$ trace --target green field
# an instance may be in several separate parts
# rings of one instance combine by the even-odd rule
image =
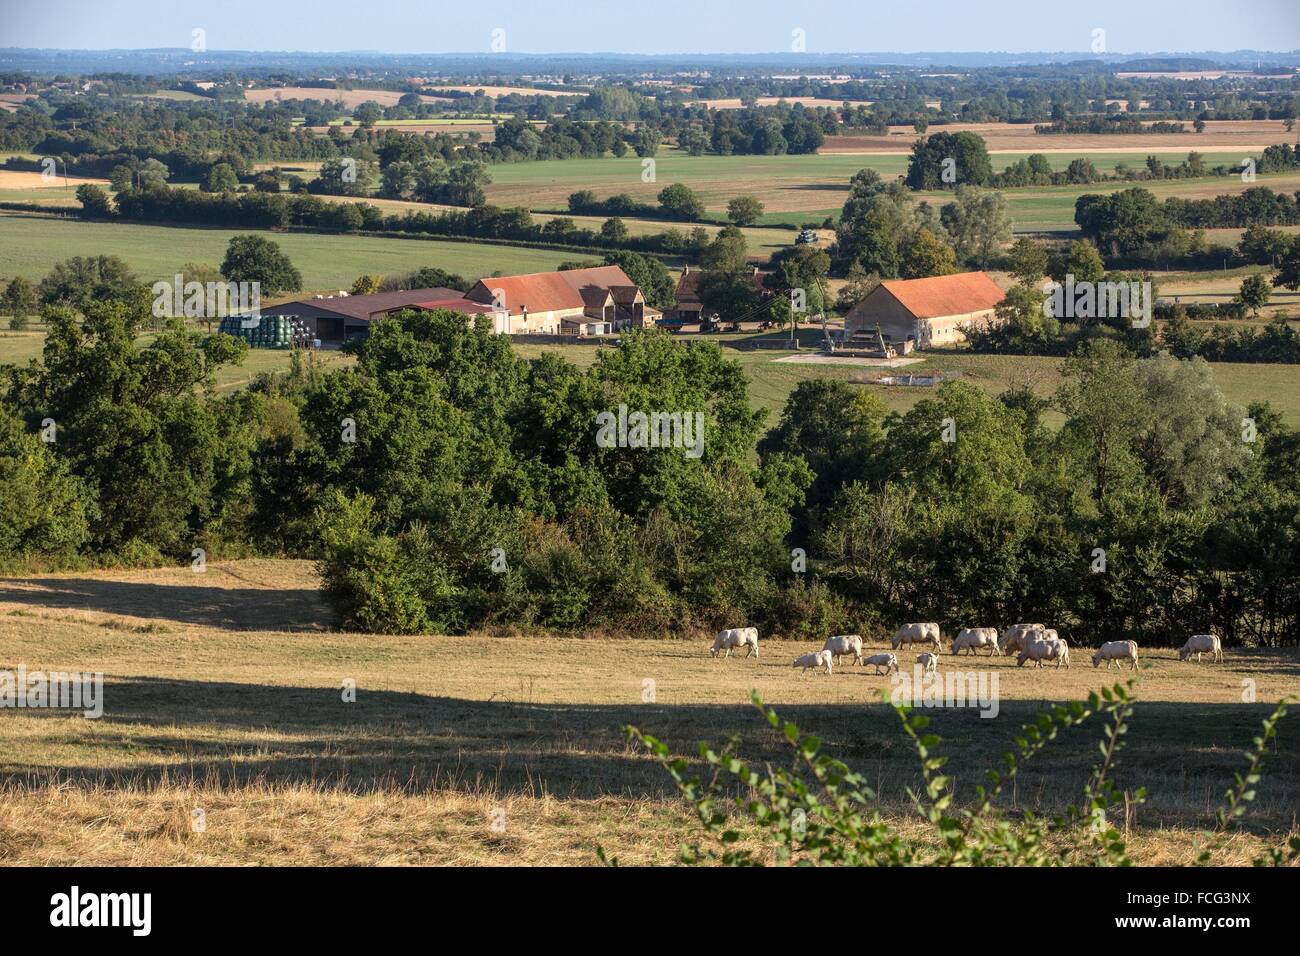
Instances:
[[[870,155],[825,153],[814,155],[758,156],[688,156],[676,150],[665,150],[655,159],[654,182],[643,182],[643,161],[637,157],[562,160],[496,165],[491,168],[492,183],[487,190],[489,201],[502,206],[522,205],[539,210],[563,210],[570,193],[588,188],[601,197],[624,192],[649,203],[666,184],[684,183],[700,193],[711,216],[725,216],[726,202],[738,195],[756,195],[768,210],[760,224],[798,224],[837,215],[845,199],[850,178],[861,168],[874,168],[887,179],[905,174],[908,158],[905,154]],[[1077,187],[1032,187],[1005,191],[1019,230],[1073,229],[1073,204],[1079,194],[1127,187],[1126,182]],[[1233,177],[1151,183],[1158,195],[1192,195],[1239,190],[1248,186]],[[1117,162],[1141,167],[1146,153],[1047,153],[1052,168],[1064,169],[1072,159],[1085,155],[1102,173],[1110,173]],[[1238,152],[1203,152],[1206,166],[1235,163],[1242,159]],[[998,171],[1031,153],[994,154],[993,167]],[[1187,151],[1153,151],[1163,162],[1175,164],[1185,159]],[[1260,184],[1286,189],[1294,176],[1259,177]],[[921,194],[917,198],[946,201],[949,193]]]
[[[122,257],[142,278],[153,280],[173,275],[176,268],[189,261],[219,265],[231,236],[254,230],[206,229],[95,222],[44,217],[0,214],[0,277],[22,275],[38,281],[55,262],[76,255],[112,254]],[[551,270],[574,254],[509,246],[419,239],[395,239],[340,235],[266,232],[285,251],[302,273],[305,290],[346,289],[359,274],[396,274],[432,265],[471,278],[500,273],[509,274]]]
[[[752,252],[766,256],[793,240],[786,230],[760,227],[797,226],[837,218],[847,194],[849,180],[857,171],[870,166],[890,180],[906,172],[907,155],[826,154],[791,156],[712,156],[690,157],[673,149],[656,158],[653,181],[644,183],[642,160],[636,157],[562,160],[492,165],[488,201],[504,207],[522,206],[541,214],[538,221],[566,212],[569,194],[587,188],[601,197],[624,193],[652,205],[662,187],[674,183],[688,184],[702,196],[710,219],[725,220],[727,202],[739,195],[755,195],[767,208],[755,229],[747,230]],[[1300,189],[1300,174],[1261,175],[1253,184],[1234,177],[1212,177],[1190,180],[1016,188],[1004,191],[1016,233],[1073,231],[1075,202],[1082,195],[1142,186],[1164,197],[1203,198],[1262,185],[1287,193]],[[53,206],[77,206],[70,189],[0,188],[0,201],[36,203]],[[1046,154],[1054,168],[1061,169],[1078,155],[1086,155],[1101,172],[1110,172],[1117,162],[1140,168],[1146,154],[1116,153]],[[633,235],[691,228],[692,224],[630,219],[626,222]],[[1204,152],[1206,166],[1238,162],[1237,152]],[[916,192],[915,199],[941,205],[951,200],[951,192]],[[1030,154],[1010,153],[993,156],[995,170]],[[282,165],[283,170],[309,176],[316,164]],[[1186,152],[1153,152],[1168,164],[1183,161]],[[603,217],[577,217],[583,226],[598,227]],[[388,201],[365,199],[382,206]]]
[[[76,183],[67,187],[61,186],[44,188],[38,187],[0,188],[0,202],[12,202],[34,204],[52,208],[63,208],[80,209],[81,207],[75,196]]]
[[[719,341],[727,357],[737,360],[750,376],[750,403],[767,411],[767,426],[775,424],[790,392],[802,379],[831,378],[857,383],[880,397],[891,410],[905,411],[933,392],[933,388],[870,385],[867,381],[890,373],[886,368],[870,366],[807,364],[772,361],[794,353],[747,348],[744,336],[709,337]],[[906,371],[920,374],[935,372],[976,385],[994,397],[1015,385],[1029,383],[1040,396],[1051,397],[1060,383],[1061,359],[1050,357],[976,354],[960,349],[926,352],[922,361],[906,367]],[[1217,384],[1227,399],[1244,407],[1253,400],[1268,400],[1292,427],[1300,424],[1300,366],[1280,364],[1214,363],[1212,367]],[[575,364],[586,366],[593,362],[599,346],[575,345],[551,346],[517,345],[515,350],[529,358],[551,349]],[[811,345],[819,333],[802,335],[805,345]]]

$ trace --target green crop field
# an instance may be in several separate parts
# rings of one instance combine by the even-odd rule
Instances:
[[[1291,193],[1300,188],[1300,173],[1259,175],[1254,182],[1244,182],[1237,176],[1213,177],[1200,179],[1126,183],[1122,182],[1099,183],[1083,186],[1056,186],[1030,187],[1004,190],[1015,232],[1063,231],[1075,229],[1074,215],[1076,199],[1085,193],[1102,194],[1135,187],[1146,188],[1162,200],[1175,196],[1185,199],[1211,198],[1216,195],[1237,193],[1256,186],[1266,186],[1278,192]],[[944,193],[917,193],[918,198],[927,198],[931,201],[945,201]]]
[[[35,281],[44,276],[55,262],[76,255],[112,254],[122,257],[143,278],[154,280],[172,275],[177,267],[190,261],[219,265],[231,236],[251,230],[183,228],[0,214],[0,276],[23,275]],[[498,272],[509,274],[551,270],[574,254],[500,245],[417,239],[396,239],[341,235],[266,232],[285,251],[303,274],[304,290],[346,289],[359,274],[395,274],[432,265],[473,279]]]

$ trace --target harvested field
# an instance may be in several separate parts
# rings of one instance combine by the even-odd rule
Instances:
[[[66,176],[61,172],[62,164],[56,164],[57,175],[47,177],[43,172],[27,171],[0,170],[0,190],[29,190],[69,188],[74,191],[80,185],[88,183],[106,186],[109,180],[91,177]]]

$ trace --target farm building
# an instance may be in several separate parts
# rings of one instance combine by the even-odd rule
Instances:
[[[287,302],[274,306],[264,307],[261,311],[264,323],[269,319],[273,325],[284,319],[306,330],[308,338],[319,339],[324,345],[337,344],[348,338],[367,335],[371,322],[407,308],[428,307],[433,303],[442,308],[452,308],[470,315],[493,310],[465,300],[463,293],[448,288],[424,288],[404,291],[357,295],[324,296]]]
[[[675,290],[676,306],[672,309],[668,310],[662,324],[667,325],[677,325],[694,324],[712,318],[717,314],[704,307],[698,296],[699,283],[705,272],[699,269],[693,270],[687,265],[683,269]],[[771,298],[772,292],[763,285],[766,274],[755,267],[752,274],[752,281],[756,292],[764,299]]]
[[[641,291],[618,265],[482,279],[464,296],[467,300],[503,312],[508,319],[508,326],[497,330],[512,333],[536,333],[586,336],[652,326],[662,313],[647,305]]]
[[[878,326],[886,341],[898,346],[920,348],[945,345],[963,341],[967,330],[974,326],[997,323],[995,309],[1006,294],[985,272],[978,271],[910,280],[886,280],[870,293],[844,318],[844,333],[847,338],[859,332],[872,334]]]

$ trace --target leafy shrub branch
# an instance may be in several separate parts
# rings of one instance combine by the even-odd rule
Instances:
[[[1146,791],[1121,792],[1112,778],[1133,711],[1132,681],[1089,694],[1088,699],[1054,707],[1023,727],[999,770],[989,769],[970,807],[956,808],[953,779],[943,772],[947,758],[938,753],[940,738],[928,730],[931,718],[889,700],[917,754],[924,786],[907,792],[920,818],[928,825],[920,832],[901,832],[884,820],[876,796],[862,775],[822,751],[822,740],[781,717],[754,693],[752,703],[792,752],[788,766],[753,767],[739,756],[740,738],[734,735],[718,750],[703,742],[698,750],[708,779],[693,775],[688,760],[673,756],[666,743],[631,726],[628,737],[640,743],[663,766],[693,810],[707,839],[683,846],[680,860],[689,865],[761,866],[770,859],[779,864],[874,866],[914,865],[965,866],[1131,865],[1123,833],[1107,817],[1113,806],[1128,811],[1146,800]],[[1104,723],[1097,762],[1086,780],[1079,802],[1049,819],[1029,810],[1010,814],[997,807],[998,798],[1025,767],[1067,728],[1079,726],[1095,718]],[[1285,699],[1271,713],[1247,755],[1248,767],[1226,794],[1224,807],[1217,812],[1218,837],[1202,852],[1199,863],[1211,862],[1255,795],[1264,756],[1289,703]],[[1270,847],[1254,860],[1255,865],[1284,865],[1300,858],[1300,838],[1291,838],[1285,847]],[[602,861],[617,863],[600,851]]]

